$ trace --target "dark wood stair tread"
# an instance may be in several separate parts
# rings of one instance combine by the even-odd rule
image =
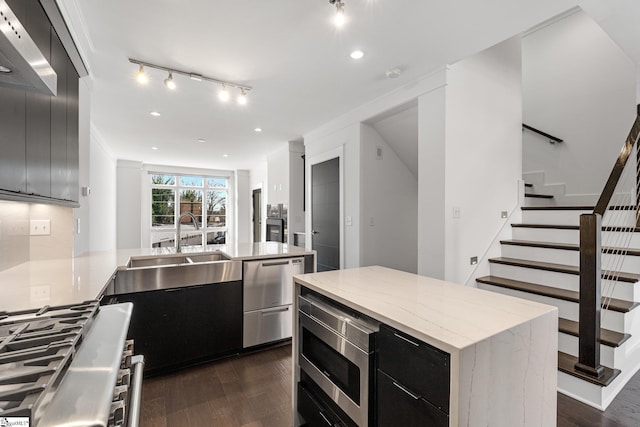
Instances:
[[[578,244],[547,242],[520,240],[511,239],[513,240],[501,240],[501,244],[515,246],[531,247],[551,249],[566,250],[579,251],[580,248]],[[640,249],[628,249],[617,247],[602,247],[602,253],[636,256],[640,256]]]
[[[575,205],[555,205],[553,206],[522,206],[521,210],[525,211],[546,210],[576,210],[593,211],[594,206]],[[620,205],[618,206],[611,206],[607,209],[612,210],[635,210],[635,206],[631,205]]]
[[[579,303],[579,293],[574,291],[514,280],[496,276],[486,276],[475,279],[478,282],[505,288],[563,300],[576,303]],[[613,298],[609,299],[602,298],[603,303],[608,302],[608,309],[614,311],[625,313],[636,307],[638,303],[631,301],[627,301]]]
[[[622,333],[602,328],[600,329],[600,343],[610,347],[618,347],[630,338],[631,334]],[[563,333],[577,337],[579,329],[579,323],[568,319],[559,318],[559,331]]]
[[[538,198],[551,199],[555,197],[553,195],[541,194],[529,193],[525,193],[525,197],[534,198]]]
[[[511,224],[512,228],[524,228],[547,229],[576,230],[580,230],[578,225],[569,225],[537,224],[529,224],[521,223],[519,224]],[[609,226],[605,226],[601,228],[603,231],[624,232],[640,232],[640,227],[631,227]]]
[[[529,188],[533,187],[533,184],[529,183],[525,183],[524,185]]]
[[[559,264],[535,261],[503,257],[502,257],[488,259],[490,263],[494,263],[519,267],[529,268],[556,272],[568,274],[579,275],[579,267],[563,264]],[[640,275],[632,273],[622,272],[613,272],[617,275],[618,281],[630,283],[635,283],[640,280]],[[607,277],[608,272],[604,271],[602,273],[603,278]]]
[[[590,376],[575,369],[575,365],[578,360],[578,358],[566,353],[558,351],[558,370],[586,381],[601,386],[607,386],[619,375],[621,371],[617,369],[614,369],[604,366],[604,375],[599,379]]]

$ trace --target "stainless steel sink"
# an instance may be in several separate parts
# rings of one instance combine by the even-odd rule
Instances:
[[[160,256],[156,257],[132,258],[129,262],[127,266],[129,268],[146,267],[150,267],[166,265],[171,265],[184,264],[189,263],[186,256]]]
[[[224,260],[229,259],[225,257],[220,253],[208,253],[206,254],[190,255],[186,256],[187,262],[193,263],[210,262]]]
[[[118,270],[115,276],[113,290],[114,294],[122,294],[155,290],[164,290],[199,285],[205,285],[240,280],[242,279],[242,261],[236,261],[226,260],[190,263],[185,257],[178,257],[173,256],[164,258],[171,258],[174,264],[148,264],[142,267],[138,262],[144,259],[132,260],[136,266]],[[155,260],[160,258],[149,258],[145,261]],[[185,262],[177,263],[182,258]]]

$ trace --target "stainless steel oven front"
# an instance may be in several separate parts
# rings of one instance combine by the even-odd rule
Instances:
[[[369,403],[374,367],[373,361],[375,344],[375,335],[379,328],[379,324],[371,319],[354,314],[312,295],[299,295],[298,300],[299,332],[298,349],[298,358],[300,369],[306,373],[326,394],[341,409],[359,426],[369,426],[372,408]]]

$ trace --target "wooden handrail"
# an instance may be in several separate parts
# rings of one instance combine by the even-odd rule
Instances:
[[[533,127],[528,125],[524,123],[522,123],[522,127],[525,129],[532,131],[541,135],[549,139],[552,144],[556,142],[560,143],[563,142],[563,139],[558,138]]]
[[[623,171],[631,154],[633,147],[637,140],[640,133],[640,115],[637,115],[633,125],[629,134],[612,169],[611,173],[597,202],[593,212],[603,216],[610,202]]]

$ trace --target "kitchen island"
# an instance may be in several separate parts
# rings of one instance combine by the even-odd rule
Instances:
[[[546,305],[381,267],[376,266],[295,276],[295,295],[335,305],[366,319],[380,322],[377,351],[373,353],[371,375],[375,375],[369,399],[371,425],[438,425],[461,426],[551,426],[556,424],[557,376],[557,308]],[[296,321],[293,340],[294,377],[293,382],[294,427],[300,424],[298,400],[299,381],[313,382],[301,370],[299,349],[302,344],[299,307],[305,299],[295,298]],[[314,385],[310,389],[322,395],[309,399],[303,395],[306,414],[310,413],[307,402],[320,402],[318,412],[323,418],[332,413],[332,399],[318,391],[320,387]],[[429,422],[414,424],[424,414]],[[438,379],[448,378],[448,384],[440,384]]]

